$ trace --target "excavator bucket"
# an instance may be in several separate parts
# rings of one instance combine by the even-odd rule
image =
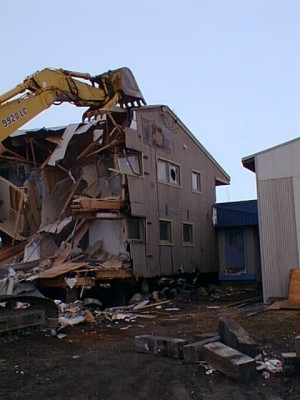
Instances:
[[[113,93],[120,93],[119,101],[120,106],[128,108],[129,107],[147,105],[133,74],[129,68],[124,67],[116,70],[109,71],[100,75],[93,77],[91,80],[99,84],[99,86],[105,85],[107,90],[109,91],[111,96]]]

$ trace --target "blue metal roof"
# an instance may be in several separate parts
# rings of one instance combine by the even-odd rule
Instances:
[[[242,201],[222,203],[216,203],[214,207],[216,208],[217,212],[217,221],[215,226],[216,228],[227,227],[245,226],[254,225],[258,225],[258,219],[257,200],[250,200],[246,201]]]

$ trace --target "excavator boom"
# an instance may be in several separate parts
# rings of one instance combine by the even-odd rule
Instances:
[[[128,108],[146,104],[142,94],[132,73],[128,68],[122,68],[110,71],[93,77],[89,74],[85,73],[69,71],[61,69],[51,69],[47,68],[37,72],[25,79],[23,83],[18,85],[14,88],[0,96],[0,142],[9,136],[18,129],[37,115],[54,104],[59,104],[65,102],[71,103],[78,107],[90,107],[83,115],[83,119],[89,119],[96,118],[100,111],[104,109],[108,109],[117,105]]]

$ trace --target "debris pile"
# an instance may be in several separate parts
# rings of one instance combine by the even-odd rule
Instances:
[[[75,302],[67,304],[57,299],[55,302],[59,310],[58,328],[52,330],[52,336],[56,336],[60,338],[66,337],[60,333],[66,328],[72,327],[79,324],[94,324],[108,328],[117,328],[121,330],[128,329],[139,319],[146,319],[147,320],[157,318],[150,309],[160,310],[162,306],[170,303],[169,300],[154,302],[150,303],[150,300],[145,300],[125,306],[104,308],[101,302],[97,299],[90,298],[86,298],[83,300],[76,300]]]
[[[127,240],[125,222],[129,212],[128,194],[125,182],[125,173],[129,170],[134,174],[140,174],[137,152],[126,148],[126,139],[129,133],[136,135],[135,112],[119,108],[106,111],[96,120],[87,124],[71,124],[65,128],[43,129],[32,131],[20,131],[8,138],[1,144],[0,169],[0,294],[20,293],[20,283],[33,283],[38,287],[92,287],[99,279],[132,278],[132,266],[130,254],[130,246]]]

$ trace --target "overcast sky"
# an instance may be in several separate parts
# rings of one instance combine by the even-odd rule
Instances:
[[[300,2],[296,0],[138,0],[90,1],[72,0],[2,0],[0,7],[1,22],[0,29],[1,63],[0,95],[22,81],[28,75],[46,67],[61,68],[84,72],[96,75],[111,69],[127,66],[132,70],[148,104],[165,104],[170,107],[231,177],[231,186],[217,189],[218,201],[230,201],[256,198],[255,175],[242,167],[241,158],[299,136],[300,124]],[[29,128],[58,126],[80,121],[84,110],[68,105],[50,108],[25,126]]]

